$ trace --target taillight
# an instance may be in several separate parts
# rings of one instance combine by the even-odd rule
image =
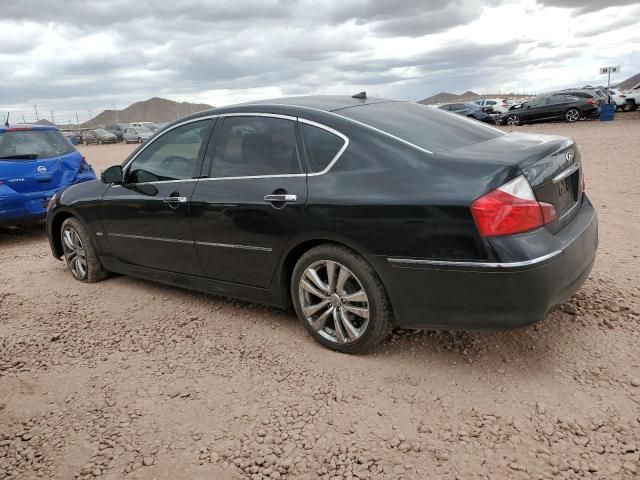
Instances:
[[[587,103],[593,106],[596,102],[593,98],[589,98],[588,100],[587,98]]]
[[[555,207],[550,204],[537,201],[529,183],[524,176],[520,176],[515,179],[479,198],[472,203],[471,210],[480,234],[484,237],[509,235],[526,232],[543,226],[557,219]]]

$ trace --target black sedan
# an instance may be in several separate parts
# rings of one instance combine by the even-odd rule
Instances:
[[[564,120],[571,123],[578,121],[581,118],[590,116],[598,112],[598,104],[595,99],[578,97],[561,94],[557,94],[534,98],[531,101],[515,105],[507,112],[500,117],[499,123],[514,126],[526,123],[531,123],[554,120]]]
[[[106,169],[99,180],[73,186],[51,199],[47,219],[48,236],[54,257],[64,259],[74,277],[81,282],[97,282],[113,271],[187,288],[286,308],[292,305],[306,329],[321,344],[342,352],[362,352],[384,339],[394,327],[464,329],[506,329],[539,321],[551,307],[568,299],[589,276],[597,248],[597,220],[594,208],[585,194],[580,155],[574,142],[567,138],[504,132],[471,120],[416,103],[332,96],[295,98],[220,108],[181,118],[132,153],[123,163]]]
[[[451,104],[444,104],[437,107],[442,110],[449,111],[456,114],[472,118],[476,120],[495,125],[499,116],[495,114],[489,114],[484,111],[482,107],[474,103],[453,103]]]

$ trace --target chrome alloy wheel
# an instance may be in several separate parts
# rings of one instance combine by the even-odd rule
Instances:
[[[507,118],[507,125],[512,126],[516,126],[520,124],[519,117],[516,115],[512,115]]]
[[[84,280],[87,275],[87,260],[85,251],[78,233],[72,227],[68,226],[63,229],[62,235],[63,251],[67,263],[74,277],[79,280]]]
[[[363,336],[369,323],[369,303],[367,295],[360,281],[349,269],[337,262],[330,260],[322,260],[313,263],[306,268],[299,283],[299,300],[305,319],[321,336],[330,341],[341,344],[354,342]]]
[[[566,113],[565,117],[568,122],[576,122],[580,117],[580,112],[575,109],[571,109],[566,112]]]

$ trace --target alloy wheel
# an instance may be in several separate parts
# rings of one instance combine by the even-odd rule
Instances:
[[[507,124],[511,126],[516,126],[520,124],[519,117],[516,115],[512,115],[507,118]]]
[[[571,109],[566,112],[565,117],[568,122],[576,122],[580,117],[580,112],[575,109]]]
[[[313,263],[305,269],[299,283],[298,293],[301,309],[306,320],[317,333],[329,341],[340,344],[352,343],[360,339],[365,332],[369,324],[370,309],[368,297],[360,281],[353,272],[340,263],[330,260],[322,260]]]
[[[67,263],[74,277],[79,280],[84,280],[87,276],[87,261],[85,249],[79,236],[75,229],[69,226],[68,226],[63,229],[62,236],[63,252]]]

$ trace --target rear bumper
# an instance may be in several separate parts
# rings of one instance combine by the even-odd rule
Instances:
[[[596,212],[586,196],[580,211],[568,225],[555,235],[543,229],[521,235],[492,239],[490,243],[500,261],[488,262],[456,262],[413,259],[388,259],[382,277],[390,297],[398,326],[412,328],[475,329],[508,329],[524,326],[541,320],[549,309],[569,299],[588,277],[594,262],[598,241],[598,228]]]
[[[57,188],[44,191],[26,192],[23,193],[8,189],[5,191],[0,192],[0,226],[17,225],[35,222],[46,219],[48,200],[58,192],[72,185],[95,179],[95,174],[91,172],[79,175],[73,183],[57,187]]]

